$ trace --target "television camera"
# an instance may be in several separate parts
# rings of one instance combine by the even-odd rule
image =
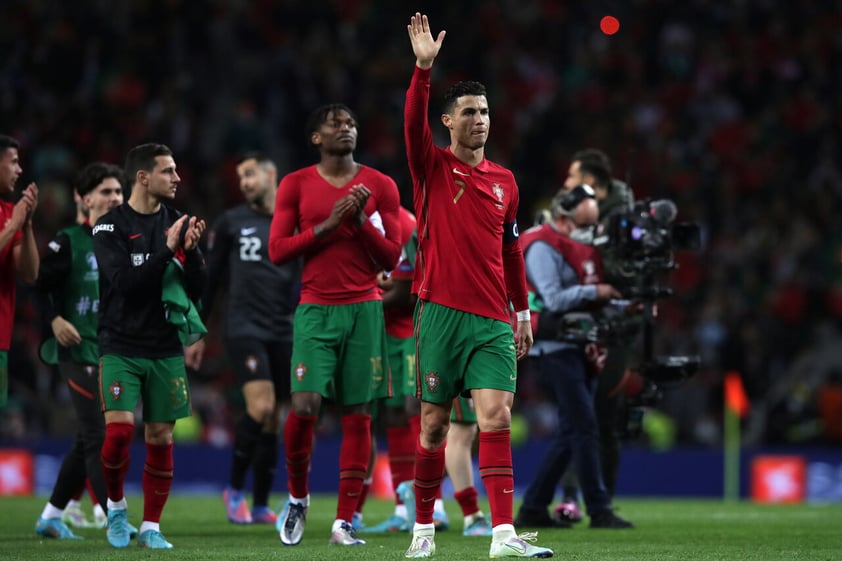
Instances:
[[[642,334],[642,350],[636,370],[642,378],[642,385],[639,391],[628,397],[620,428],[627,437],[636,437],[641,432],[644,409],[657,404],[662,397],[661,387],[673,383],[679,383],[693,376],[700,368],[700,359],[697,355],[679,356],[655,356],[655,336],[656,300],[674,295],[672,289],[659,283],[660,274],[676,268],[674,252],[678,250],[701,250],[701,231],[698,224],[687,222],[675,222],[678,211],[674,202],[667,199],[639,201],[630,209],[611,216],[604,233],[594,241],[619,275],[624,275],[628,281],[623,289],[624,296],[642,303],[643,312],[637,323]],[[615,320],[608,319],[603,330],[607,340],[628,336],[630,329],[623,315]]]
[[[600,313],[580,312],[567,313],[556,317],[539,318],[545,333],[558,340],[581,343],[598,342],[609,346],[615,342],[632,341],[642,334],[642,349],[639,363],[634,370],[643,378],[640,390],[628,397],[619,427],[624,437],[633,438],[641,434],[644,409],[658,403],[662,397],[661,387],[673,383],[679,383],[693,376],[700,368],[700,358],[696,356],[655,356],[655,319],[657,315],[656,300],[673,295],[673,289],[658,282],[661,274],[677,267],[673,253],[678,250],[701,250],[701,228],[695,223],[676,223],[677,208],[673,200],[641,200],[631,208],[612,215],[603,231],[594,238],[594,246],[598,247],[609,275],[620,281],[616,283],[627,300],[615,302]],[[608,314],[609,310],[633,303],[643,306],[640,315]]]

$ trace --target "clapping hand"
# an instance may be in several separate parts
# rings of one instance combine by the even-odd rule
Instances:
[[[167,245],[171,251],[176,252],[180,247],[187,251],[195,249],[206,227],[205,221],[185,214],[178,218],[167,231]]]
[[[205,221],[194,216],[189,218],[187,232],[185,233],[183,247],[187,252],[196,248],[202,235],[206,228],[206,224]]]
[[[12,224],[13,228],[17,230],[27,224],[31,224],[31,220],[37,206],[38,198],[38,189],[35,183],[30,183],[23,192],[21,198],[14,206],[11,218],[9,220]]]

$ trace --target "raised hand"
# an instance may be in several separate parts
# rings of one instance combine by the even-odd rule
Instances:
[[[416,57],[416,63],[418,67],[423,69],[430,68],[441,47],[444,38],[446,34],[445,30],[440,31],[437,37],[433,39],[427,16],[416,12],[416,14],[410,18],[410,23],[407,27],[407,29],[414,53]]]

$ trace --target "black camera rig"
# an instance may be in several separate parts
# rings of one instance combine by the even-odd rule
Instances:
[[[668,199],[638,201],[631,209],[611,216],[604,234],[595,243],[607,259],[627,281],[622,289],[627,298],[640,302],[643,308],[639,323],[642,340],[642,346],[639,364],[635,369],[643,379],[643,385],[637,393],[628,396],[619,427],[625,438],[635,438],[641,433],[644,410],[655,405],[662,399],[662,387],[680,383],[693,376],[700,368],[700,357],[695,355],[681,356],[655,356],[656,301],[673,295],[673,289],[659,283],[659,277],[665,272],[676,268],[674,254],[675,250],[697,250],[701,248],[701,229],[696,223],[674,223],[678,207]]]

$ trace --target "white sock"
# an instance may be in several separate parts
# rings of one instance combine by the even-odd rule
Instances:
[[[339,519],[335,519],[332,525],[332,530],[330,531],[334,532],[338,531],[341,527],[343,523],[350,525],[350,522]]]
[[[480,509],[474,513],[470,515],[464,517],[464,525],[465,527],[469,526],[476,520],[480,518],[484,518],[484,514]]]
[[[500,541],[504,541],[512,537],[516,536],[515,530],[513,524],[502,524],[495,526],[492,530],[492,541],[498,542]]]
[[[65,509],[72,508],[79,508],[81,507],[81,503],[79,500],[71,499],[67,504],[65,508]]]
[[[430,535],[435,535],[435,525],[431,523],[429,524],[422,524],[415,522],[413,529],[413,534]]]
[[[399,504],[401,505],[396,505],[395,510],[395,515],[404,519],[408,518],[407,517],[407,508],[405,504]]]
[[[101,505],[98,503],[93,506],[93,513],[95,517],[100,518],[104,517],[105,516],[105,512]]]
[[[291,495],[290,494],[289,499],[290,503],[303,505],[304,507],[308,507],[309,505],[309,498],[310,500],[309,493],[306,497],[302,498],[296,498]]]
[[[120,500],[115,502],[110,499],[111,498],[107,499],[107,510],[127,510],[127,502],[125,497]]]
[[[48,502],[45,506],[40,517],[46,520],[49,519],[61,518],[63,511],[55,506]]]
[[[152,530],[160,532],[160,525],[161,524],[147,521],[143,521],[138,532],[142,534],[144,531]]]

